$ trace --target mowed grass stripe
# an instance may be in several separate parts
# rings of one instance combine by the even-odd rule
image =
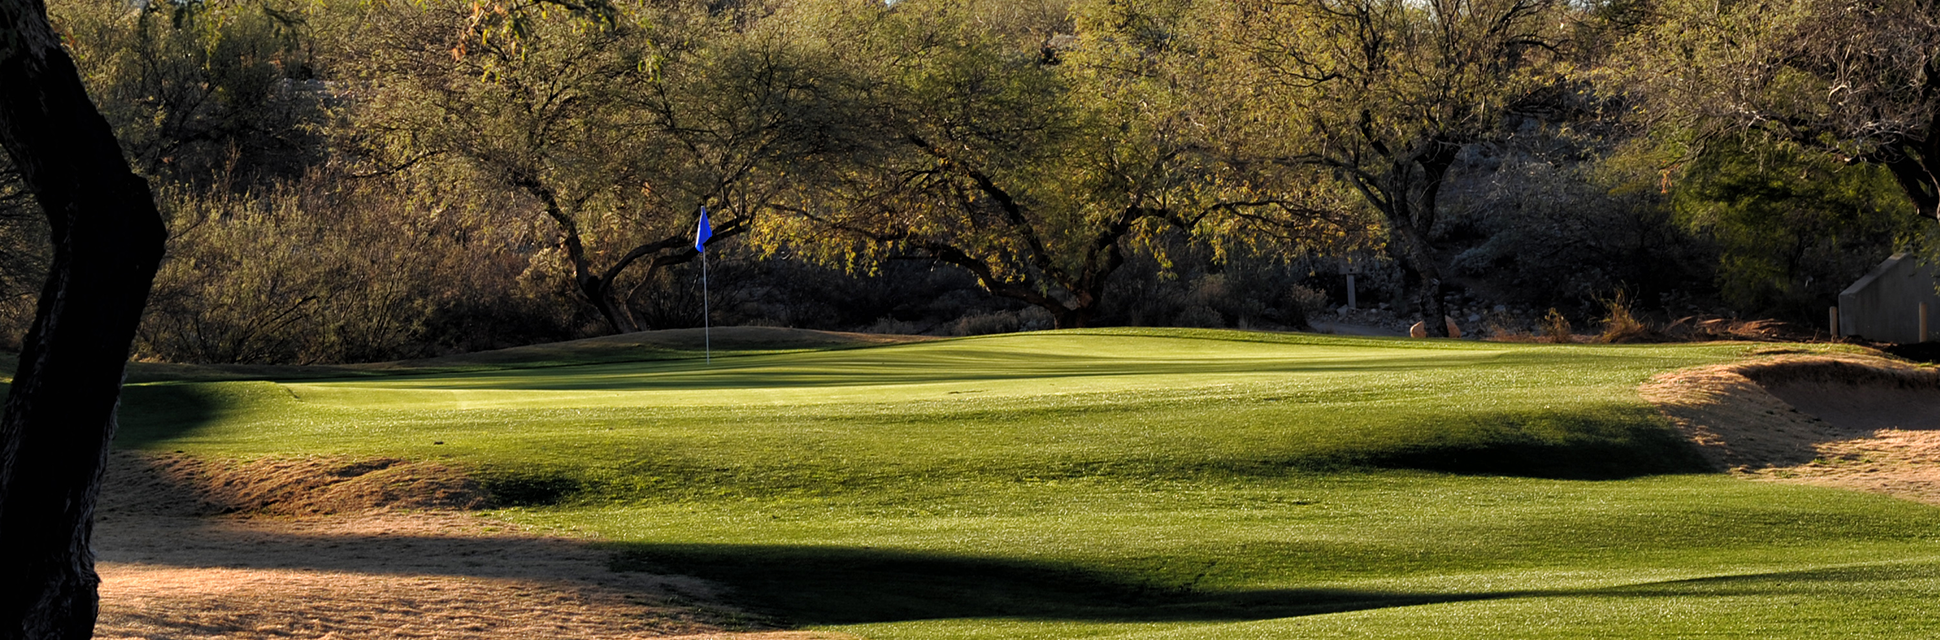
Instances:
[[[889,638],[1074,637],[1263,637],[1413,634],[1646,637],[1711,634],[1817,635],[1816,616],[1849,610],[1860,627],[1919,610],[1937,594],[1932,574],[1940,509],[1875,496],[1691,474],[1699,463],[1634,389],[1657,372],[1743,357],[1753,345],[1583,346],[1396,340],[1192,330],[1103,330],[1012,335],[848,349],[679,359],[318,380],[131,385],[121,446],[233,456],[321,453],[436,458],[471,467],[504,493],[528,502],[501,515],[534,523],[596,532],[620,551],[619,567],[698,574],[734,587],[734,599],[780,621]],[[1672,611],[1660,627],[1636,616]]]

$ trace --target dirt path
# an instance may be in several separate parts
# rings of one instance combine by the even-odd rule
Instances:
[[[1882,358],[1864,356],[1778,354],[1748,362],[1692,369],[1658,376],[1640,390],[1720,469],[1754,479],[1822,485],[1877,492],[1940,505],[1940,371]]]
[[[609,571],[606,554],[580,540],[540,534],[466,512],[446,510],[400,512],[359,502],[356,486],[379,484],[366,476],[387,470],[393,480],[404,474],[393,461],[358,465],[325,460],[273,461],[215,472],[183,458],[145,458],[117,454],[104,493],[96,531],[103,609],[96,635],[102,638],[436,638],[462,640],[493,638],[714,638],[744,640],[839,638],[848,636],[784,631],[730,631],[751,626],[745,614],[717,603],[719,589],[693,578]],[[290,495],[292,483],[356,513],[299,516],[209,515],[213,511],[235,510],[237,496]],[[305,467],[364,471],[321,479],[294,471]],[[283,502],[271,500],[252,511],[272,511]],[[414,479],[438,485],[452,478]]]

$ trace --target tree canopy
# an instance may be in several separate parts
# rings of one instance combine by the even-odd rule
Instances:
[[[136,171],[154,183],[171,226],[170,253],[136,346],[145,357],[207,361],[308,362],[405,357],[584,335],[701,324],[692,230],[702,206],[716,223],[713,267],[725,275],[706,306],[722,321],[929,332],[1147,322],[1299,328],[1303,317],[1346,302],[1344,272],[1358,272],[1362,295],[1411,320],[1473,314],[1478,296],[1521,307],[1581,310],[1622,289],[1669,309],[1801,315],[1861,264],[1927,241],[1917,229],[1873,222],[1890,210],[1934,214],[1934,24],[1930,3],[1896,0],[1847,5],[1819,1],[1567,3],[1544,0],[897,0],[600,1],[518,0],[207,0],[127,4],[110,0],[51,0],[50,12]],[[37,213],[11,178],[0,182],[0,284],[36,282],[50,260]],[[1850,260],[1748,258],[1758,220],[1787,220],[1801,246],[1851,252]],[[25,327],[32,286],[8,286],[0,322]]]
[[[1919,215],[1940,218],[1940,139],[1934,131],[1940,120],[1940,9],[1930,0],[1869,0],[1859,3],[1818,0],[1763,0],[1729,3],[1670,0],[1642,8],[1604,73],[1652,139],[1671,148],[1677,157],[1699,154],[1709,143],[1743,131],[1825,151],[1844,162],[1876,164],[1889,170]]]

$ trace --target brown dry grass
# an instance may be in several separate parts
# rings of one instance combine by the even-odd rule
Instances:
[[[848,636],[759,629],[759,619],[720,603],[720,589],[694,578],[610,571],[607,554],[578,539],[532,531],[467,512],[421,509],[425,499],[374,486],[390,480],[402,487],[466,487],[463,476],[449,469],[420,463],[313,458],[238,462],[117,454],[111,462],[95,536],[103,604],[97,635],[103,638],[437,638],[461,640],[496,638],[711,638],[743,640],[802,640]],[[479,494],[459,491],[429,502],[475,504]],[[262,513],[336,514],[270,518]]]
[[[1655,404],[1717,467],[1749,478],[1852,488],[1940,504],[1940,418],[1940,371],[1878,357],[1848,354],[1817,355],[1774,353],[1751,361],[1686,370],[1658,376],[1640,390],[1645,398]]]
[[[182,515],[246,514],[292,516],[364,513],[373,510],[479,509],[488,505],[486,491],[460,470],[433,462],[316,456],[250,459],[208,459],[179,455],[140,455],[120,453],[113,458],[116,472],[105,479],[103,502],[116,509],[147,509],[159,514]]]

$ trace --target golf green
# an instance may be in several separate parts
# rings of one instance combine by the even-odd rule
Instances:
[[[128,387],[118,446],[223,457],[320,454],[438,459],[469,469],[496,493],[506,519],[596,534],[616,551],[615,568],[693,574],[728,586],[728,599],[776,624],[832,629],[871,638],[1671,637],[1935,636],[1930,604],[1940,595],[1940,509],[1862,493],[1746,481],[1711,473],[1634,389],[1655,373],[1742,358],[1761,345],[1538,345],[1191,330],[1125,330],[1045,332],[848,348],[716,353],[711,364],[680,349],[633,361],[547,359],[541,368],[499,358],[487,365],[336,378],[146,382]]]

